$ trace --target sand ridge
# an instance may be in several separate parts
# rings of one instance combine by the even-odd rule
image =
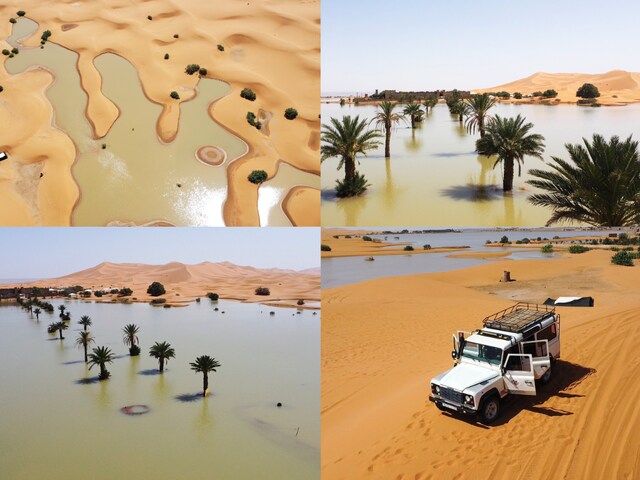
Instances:
[[[88,101],[85,113],[97,138],[104,136],[119,116],[118,107],[101,93],[101,76],[92,61],[107,51],[122,56],[136,68],[144,93],[149,100],[164,107],[156,125],[159,137],[164,142],[171,142],[178,133],[180,103],[191,99],[201,78],[184,74],[185,65],[196,63],[207,69],[206,77],[219,79],[231,85],[228,95],[211,105],[210,116],[249,145],[247,153],[228,167],[228,197],[224,209],[225,223],[229,225],[259,225],[257,206],[258,187],[245,180],[252,170],[263,169],[271,176],[276,174],[278,162],[283,161],[298,169],[319,175],[319,126],[319,5],[317,1],[303,2],[276,0],[257,2],[230,0],[212,5],[196,0],[185,0],[178,5],[170,0],[154,0],[138,3],[121,0],[99,0],[91,3],[79,2],[50,3],[28,0],[23,2],[0,6],[0,18],[14,17],[17,9],[24,9],[28,17],[39,23],[38,31],[24,44],[37,47],[41,32],[48,28],[53,34],[49,40],[78,53],[77,66]],[[246,122],[246,112],[260,110],[272,114],[268,130],[259,131]],[[314,211],[316,200],[309,195],[292,195],[287,204],[291,210]],[[240,98],[239,93],[246,86],[258,94],[255,103]],[[284,109],[295,107],[300,115],[293,121],[284,119]],[[12,25],[8,22],[0,27],[0,37],[8,38]],[[169,93],[174,90],[182,93],[179,102],[169,97]],[[68,218],[60,225],[68,225],[72,204],[64,206]],[[4,96],[14,96],[13,90],[5,88]],[[57,196],[47,198],[48,203],[58,203]],[[52,149],[51,156],[58,156],[58,149]],[[218,51],[217,44],[224,46],[224,52]]]
[[[322,476],[328,479],[370,478],[375,479],[499,478],[536,479],[635,478],[640,474],[640,438],[635,434],[640,426],[640,410],[635,399],[640,392],[640,356],[634,344],[640,321],[639,267],[621,267],[610,264],[611,251],[592,251],[578,255],[565,255],[555,260],[502,260],[463,270],[379,279],[323,290],[322,361]],[[538,397],[526,398],[517,397],[505,405],[502,419],[490,428],[439,412],[427,399],[428,383],[433,376],[451,367],[451,334],[458,330],[471,330],[481,326],[481,318],[521,300],[541,303],[549,295],[594,295],[595,308],[560,308],[562,355],[551,383],[540,390]],[[498,283],[503,270],[510,270],[516,281],[508,284]]]

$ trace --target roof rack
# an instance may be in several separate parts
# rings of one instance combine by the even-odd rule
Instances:
[[[491,315],[486,317],[483,321],[484,327],[517,333],[521,333],[532,325],[546,318],[555,312],[555,307],[551,306],[523,303],[517,303],[517,304]]]

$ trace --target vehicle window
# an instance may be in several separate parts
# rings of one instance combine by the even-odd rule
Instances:
[[[515,345],[511,347],[504,352],[503,363],[503,364],[506,368],[506,361],[509,354],[516,354],[520,353],[517,345]]]
[[[498,348],[467,341],[464,345],[462,355],[464,357],[487,362],[498,365],[501,363],[502,355],[502,350]]]
[[[531,372],[531,364],[530,357],[522,356],[513,356],[509,358],[506,366],[506,370],[517,372]]]
[[[545,339],[550,341],[555,338],[556,338],[557,334],[557,331],[556,324],[551,324],[551,325],[537,333],[537,339],[539,340],[543,340]]]

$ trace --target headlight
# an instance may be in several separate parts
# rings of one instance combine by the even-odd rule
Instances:
[[[431,392],[434,394],[439,394],[440,390],[440,387],[434,384],[431,384]]]
[[[464,395],[464,402],[470,405],[474,405],[474,399],[472,395]]]

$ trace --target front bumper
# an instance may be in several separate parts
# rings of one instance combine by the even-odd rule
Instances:
[[[429,400],[435,403],[439,406],[452,411],[469,415],[475,415],[478,411],[462,405],[456,405],[448,402],[440,398],[429,395]]]

